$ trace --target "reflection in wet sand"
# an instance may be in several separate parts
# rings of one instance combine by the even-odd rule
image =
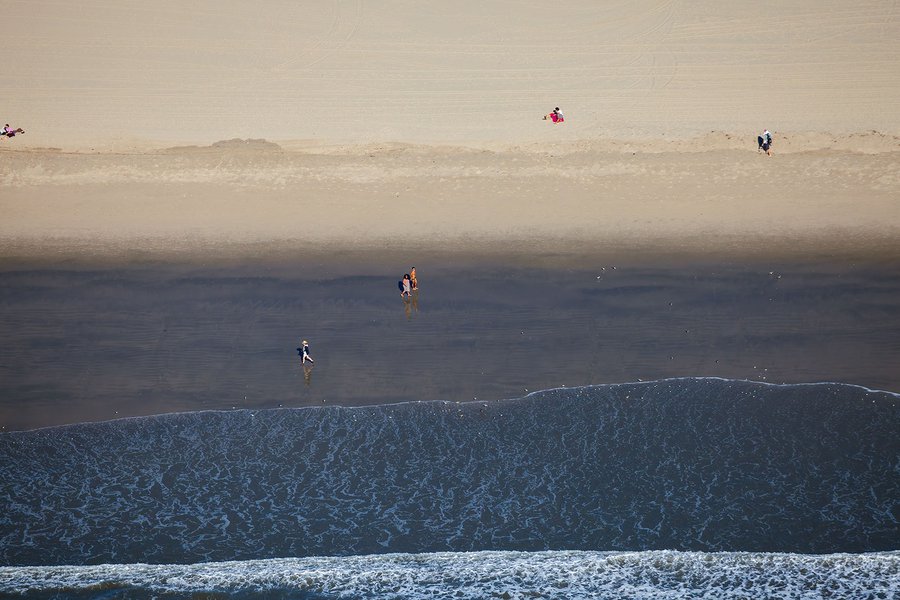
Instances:
[[[412,320],[414,313],[419,313],[419,294],[418,289],[414,291],[412,291],[409,298],[403,298],[404,312],[407,320]]]

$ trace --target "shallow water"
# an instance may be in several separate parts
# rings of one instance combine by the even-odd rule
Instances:
[[[372,407],[334,407],[182,413],[0,434],[0,479],[5,500],[0,511],[0,564],[186,563],[285,557],[493,550],[677,550],[817,553],[892,551],[900,538],[900,480],[895,463],[900,453],[900,396],[842,384],[778,385],[717,379],[681,379],[644,383],[551,390],[516,399],[488,402],[416,402]]]
[[[0,428],[5,430],[189,410],[280,407],[330,404],[357,405],[431,399],[456,401],[512,398],[537,389],[687,376],[717,376],[775,382],[837,381],[900,391],[900,267],[858,265],[627,267],[596,263],[577,270],[487,266],[419,265],[420,293],[412,302],[402,302],[396,284],[402,273],[367,267],[365,275],[354,275],[350,264],[337,273],[326,266],[205,268],[163,267],[76,269],[5,269],[0,275]],[[301,368],[295,349],[303,338],[310,340],[315,367]]]

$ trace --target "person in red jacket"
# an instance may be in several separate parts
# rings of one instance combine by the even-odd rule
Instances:
[[[552,112],[544,116],[544,120],[548,119],[555,123],[559,123],[564,122],[564,114],[560,111],[559,107],[555,107]]]

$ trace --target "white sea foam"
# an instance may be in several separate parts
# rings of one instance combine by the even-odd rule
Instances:
[[[250,598],[263,593],[268,597],[304,593],[327,598],[553,598],[603,599],[608,598],[666,599],[683,598],[817,598],[891,599],[900,595],[900,553],[811,555],[744,553],[686,553],[670,551],[634,552],[627,553],[558,551],[552,552],[493,552],[375,555],[210,563],[191,565],[115,565],[0,568],[0,593],[45,596],[63,591],[81,598],[91,598],[94,589],[99,597],[121,588],[136,598],[157,593],[224,593]]]

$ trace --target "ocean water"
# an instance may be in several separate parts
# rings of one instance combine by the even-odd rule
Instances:
[[[45,598],[207,597],[202,594],[313,598],[494,597],[610,598],[617,597],[897,597],[900,581],[900,395],[841,384],[778,385],[711,378],[686,378],[640,383],[549,390],[514,399],[471,403],[419,402],[363,407],[320,407],[169,414],[0,434],[0,594]]]
[[[342,557],[324,557],[177,565],[113,565],[69,567],[0,567],[0,596],[45,599],[221,599],[227,598],[250,599],[424,599],[447,598],[476,599],[682,599],[686,598],[789,599],[846,598],[856,600],[897,598],[900,593],[900,553],[814,555],[742,553],[689,553],[669,551],[615,552],[555,551],[534,552],[499,552],[395,554]]]

